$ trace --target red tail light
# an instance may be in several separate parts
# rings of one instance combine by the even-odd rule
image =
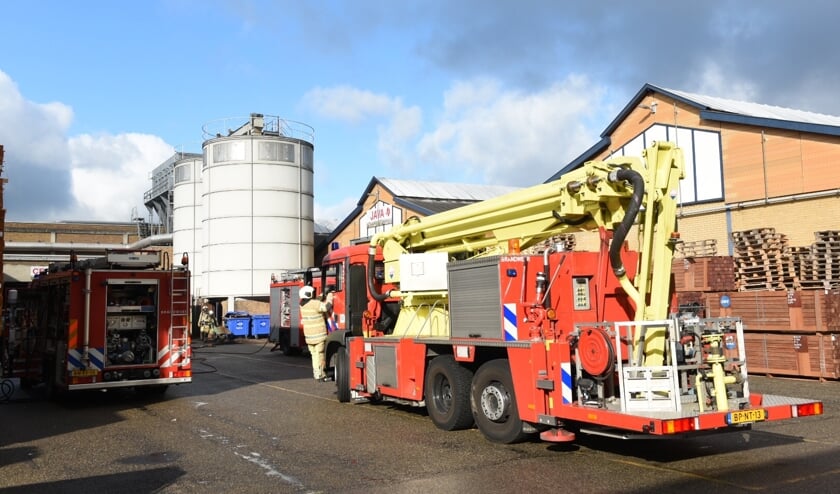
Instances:
[[[823,404],[820,402],[814,402],[816,403],[811,403],[799,405],[792,406],[792,413],[794,417],[800,417],[818,415],[823,415]]]
[[[663,421],[663,434],[676,434],[695,430],[694,425],[694,420],[691,418],[684,418],[680,419],[669,420]]]

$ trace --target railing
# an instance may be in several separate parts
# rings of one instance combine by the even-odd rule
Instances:
[[[314,128],[301,122],[285,119],[277,116],[258,114],[253,114],[245,117],[228,117],[210,121],[202,126],[202,132],[205,140],[221,137],[237,135],[271,135],[297,138],[314,144]]]

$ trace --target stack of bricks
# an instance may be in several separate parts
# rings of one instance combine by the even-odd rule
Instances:
[[[677,244],[675,255],[671,268],[671,272],[675,293],[675,302],[680,310],[704,310],[706,293],[729,292],[735,291],[735,275],[733,258],[728,256],[717,256],[716,240],[710,239],[691,242],[681,242]]]
[[[733,258],[728,256],[708,256],[679,259],[673,259],[671,272],[674,280],[675,291],[680,292],[726,292],[735,290],[735,275]]]
[[[766,290],[778,290],[799,289],[799,281],[796,275],[788,241],[785,235],[777,233],[774,228],[760,228],[743,231],[732,232],[736,279],[736,286],[739,291]]]

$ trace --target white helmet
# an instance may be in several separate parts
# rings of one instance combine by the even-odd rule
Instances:
[[[306,286],[302,287],[299,291],[299,295],[301,299],[311,299],[314,295],[314,288],[311,286]]]

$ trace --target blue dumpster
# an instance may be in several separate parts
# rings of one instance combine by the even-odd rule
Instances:
[[[267,314],[263,315],[252,315],[252,337],[256,338],[261,337],[267,337],[270,332],[270,315]]]
[[[227,328],[230,332],[232,337],[248,337],[250,332],[251,320],[251,316],[245,312],[230,312],[225,315],[225,323]]]

